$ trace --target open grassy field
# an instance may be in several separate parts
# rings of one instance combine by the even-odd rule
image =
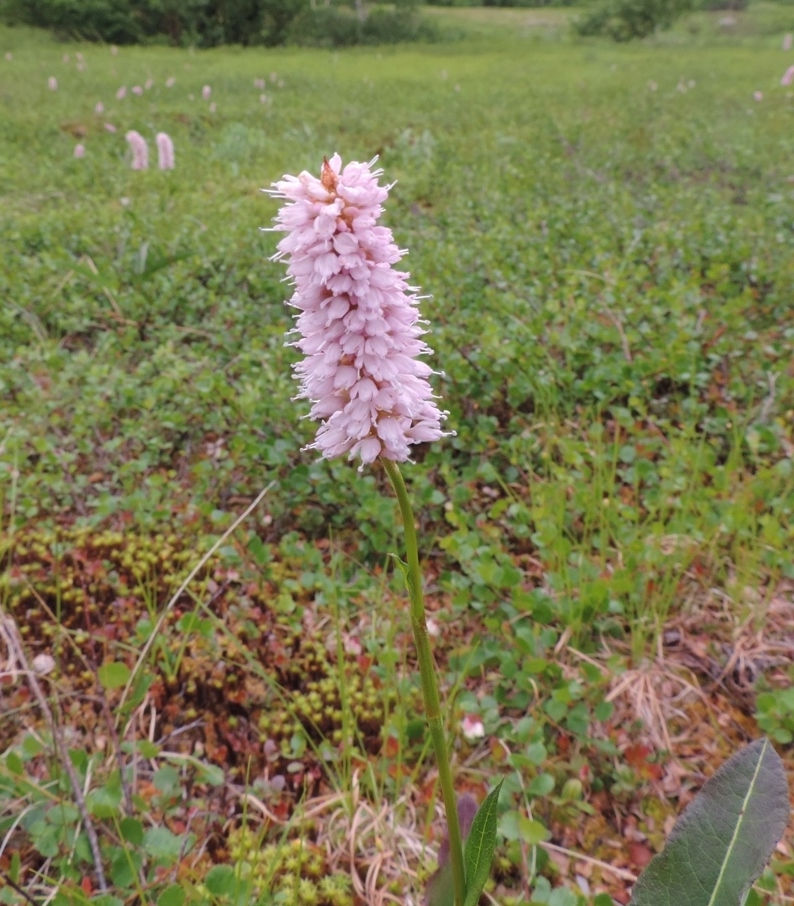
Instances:
[[[428,598],[459,787],[479,797],[504,776],[495,877],[484,903],[571,906],[627,903],[629,887],[701,783],[738,745],[767,732],[794,774],[794,564],[794,94],[779,82],[794,56],[780,48],[794,9],[761,4],[727,27],[703,13],[654,41],[630,46],[571,40],[555,11],[481,11],[433,11],[469,36],[438,44],[362,50],[182,50],[58,44],[35,32],[0,30],[0,903],[339,906],[420,902],[442,836],[435,775],[425,739],[402,581],[389,556],[402,546],[399,518],[383,472],[301,452],[314,434],[294,385],[283,264],[273,262],[275,201],[259,192],[286,173],[318,172],[324,155],[379,162],[393,186],[386,214],[424,301],[436,386],[456,435],[422,449],[404,471],[419,515]],[[789,833],[747,904],[794,903],[794,835]],[[124,137],[133,128],[150,142],[150,169],[133,172]],[[153,137],[163,130],[175,141],[175,170],[156,169]],[[81,789],[90,825],[74,800]]]

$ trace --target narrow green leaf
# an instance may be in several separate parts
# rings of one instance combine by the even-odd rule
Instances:
[[[768,739],[763,738],[749,745],[727,761],[705,785],[674,826],[664,851],[655,857],[635,885],[630,906],[740,906],[751,885],[760,874],[787,826],[790,811],[786,775],[781,761]]]
[[[119,662],[110,662],[102,665],[98,670],[98,677],[100,682],[104,689],[109,690],[121,688],[125,686],[130,676],[130,671],[126,664]]]
[[[466,869],[466,893],[464,906],[477,906],[484,887],[490,875],[496,841],[497,815],[498,799],[503,781],[500,781],[483,802],[475,817],[469,834],[466,841],[464,857]]]

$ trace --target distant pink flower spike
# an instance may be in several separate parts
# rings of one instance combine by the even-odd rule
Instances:
[[[113,133],[117,132],[117,128],[115,125],[106,122],[104,125],[105,130],[109,132],[109,133]]]
[[[150,78],[145,82],[144,87],[145,90],[149,90],[153,87],[154,83],[154,81]]]
[[[211,113],[215,113],[217,109],[217,106],[215,102],[212,102],[209,107],[209,112]]]
[[[158,163],[159,169],[164,170],[174,169],[174,147],[171,139],[165,132],[159,132],[156,137],[156,141],[158,152]]]
[[[211,94],[211,88],[209,85],[205,85],[202,90],[202,96],[205,101],[210,99]]]
[[[781,79],[781,86],[787,87],[791,85],[794,81],[794,65],[791,65],[786,71]]]
[[[784,37],[782,47],[783,51],[790,51],[794,45],[794,35],[791,33],[787,33]]]
[[[133,94],[137,96],[141,96],[143,93],[143,88],[140,86],[136,85],[131,88]]]
[[[127,90],[125,86],[121,86],[116,93],[116,98],[120,100],[126,98]]]
[[[48,78],[48,86],[49,90],[53,91],[57,91],[58,87],[58,83],[56,78],[52,76]]]
[[[126,139],[130,146],[133,152],[132,169],[136,170],[148,169],[148,147],[146,141],[137,131],[132,130],[126,133]]]
[[[254,87],[259,90],[264,90],[265,84],[265,80],[260,78],[256,78],[258,79],[254,79]]]
[[[755,91],[753,95],[754,101],[759,102],[763,101],[764,96],[762,91]]]
[[[68,64],[70,59],[68,54],[64,54],[62,58],[62,62],[66,64]]]
[[[85,148],[83,144],[77,144],[74,149],[74,157],[78,159],[82,159],[85,154]]]
[[[94,111],[95,109],[95,114],[100,115],[104,112],[104,105],[100,100],[95,106]]]
[[[76,67],[78,71],[82,72],[85,70],[86,66],[85,62],[79,61],[81,62],[77,62]]]
[[[80,52],[76,52],[75,56],[77,61],[79,62],[83,62],[84,61],[84,57],[82,53]]]
[[[9,51],[5,53],[5,59],[10,62],[13,60],[13,56],[12,52]]]
[[[165,85],[168,89],[169,88],[173,87],[176,81],[174,77],[170,77],[166,80]]]
[[[322,422],[312,445],[327,460],[345,454],[366,464],[380,457],[396,461],[408,460],[411,445],[444,437],[440,422],[447,416],[438,409],[428,379],[433,370],[417,357],[432,352],[423,341],[415,290],[406,283],[410,275],[392,268],[404,255],[394,244],[391,229],[376,225],[389,189],[378,185],[379,170],[371,170],[372,165],[352,162],[341,170],[341,158],[335,154],[330,161],[324,159],[320,179],[304,171],[299,177],[285,176],[269,193],[286,200],[272,229],[289,234],[280,241],[275,259],[286,258],[295,290],[289,303],[301,312],[296,317],[297,346],[306,356],[294,369],[301,385],[298,397],[312,400],[311,417]]]

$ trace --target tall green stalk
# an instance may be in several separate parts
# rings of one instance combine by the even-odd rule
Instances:
[[[395,491],[400,508],[405,531],[407,570],[407,581],[411,605],[411,620],[418,658],[426,717],[436,757],[443,802],[446,814],[455,906],[463,906],[465,897],[465,874],[462,842],[455,790],[448,756],[435,671],[427,629],[419,562],[418,543],[413,513],[406,487],[398,466],[395,462],[383,458],[384,465]]]

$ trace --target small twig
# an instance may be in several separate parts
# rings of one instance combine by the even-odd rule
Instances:
[[[565,855],[575,860],[584,862],[598,866],[607,871],[622,879],[633,883],[637,880],[637,876],[630,872],[613,866],[608,863],[593,857],[588,856],[555,844],[541,841],[538,845],[542,846],[545,849]]]
[[[75,801],[82,820],[92,853],[98,885],[103,893],[107,892],[108,888],[104,873],[97,834],[87,808],[84,796],[74,767],[64,746],[53,715],[34,672],[27,661],[22,641],[13,618],[7,617],[3,621],[11,643],[14,648],[14,657],[23,665],[29,685],[51,730],[55,747],[63,768],[69,778]]]
[[[25,890],[15,883],[5,871],[0,870],[0,876],[13,890],[24,898],[32,906],[40,906],[37,900],[30,896]]]

